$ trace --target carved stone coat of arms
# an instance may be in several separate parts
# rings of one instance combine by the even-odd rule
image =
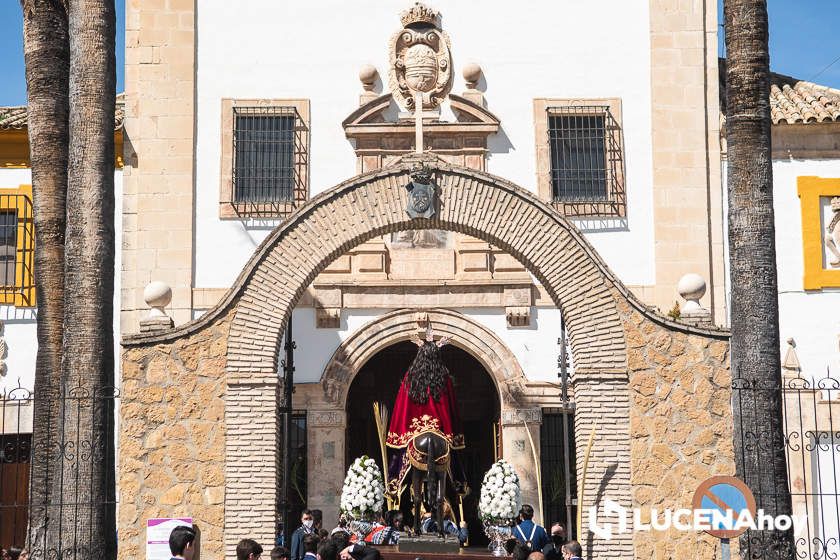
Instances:
[[[409,110],[414,110],[414,93],[421,93],[423,102],[423,108],[430,109],[439,106],[452,87],[452,62],[448,35],[438,27],[439,13],[419,3],[401,14],[403,29],[392,36],[390,52],[391,66],[390,72],[389,88],[396,101]]]

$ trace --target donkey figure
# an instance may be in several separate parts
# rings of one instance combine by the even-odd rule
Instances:
[[[443,504],[446,494],[450,457],[450,446],[446,439],[433,432],[425,432],[415,436],[408,448],[409,457],[412,467],[412,484],[411,491],[414,514],[414,534],[420,534],[421,505],[425,505],[427,511],[435,518],[439,537],[444,538]],[[425,482],[425,492],[423,487]]]

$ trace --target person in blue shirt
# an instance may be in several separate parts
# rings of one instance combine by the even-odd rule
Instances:
[[[532,552],[537,551],[541,552],[545,546],[550,542],[544,528],[533,521],[534,510],[531,505],[526,504],[521,507],[519,514],[519,524],[513,530],[513,535],[518,541],[526,546]]]
[[[303,538],[307,535],[316,533],[312,511],[308,509],[304,509],[301,515],[301,526],[294,531],[291,538],[291,553],[290,560],[303,560],[305,553],[303,546]]]

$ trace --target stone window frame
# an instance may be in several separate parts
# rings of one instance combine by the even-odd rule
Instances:
[[[287,203],[271,203],[267,204],[234,202],[233,168],[234,162],[234,109],[238,107],[288,107],[296,110],[307,130],[311,132],[310,100],[302,98],[266,98],[254,99],[222,98],[221,103],[221,156],[219,217],[223,219],[268,218],[283,218],[309,199],[310,195],[309,179],[310,175],[309,160],[311,143],[309,134],[306,135],[306,144],[303,151],[305,155],[304,160],[300,162],[302,179],[299,187],[295,189],[293,200]]]
[[[622,103],[619,97],[608,98],[537,98],[533,100],[537,169],[538,196],[547,201],[564,216],[575,218],[626,218],[625,152],[623,138]],[[615,171],[615,176],[608,190],[608,198],[602,201],[578,202],[554,200],[551,181],[551,154],[549,137],[549,110],[554,107],[606,106],[615,124],[608,128],[608,137],[617,144],[620,155],[620,161]]]

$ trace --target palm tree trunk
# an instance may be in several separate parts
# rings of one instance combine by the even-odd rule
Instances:
[[[781,399],[781,375],[772,172],[770,141],[768,19],[766,0],[724,0],[724,13],[727,56],[726,73],[726,134],[728,149],[729,234],[731,270],[731,365],[736,384],[733,394],[734,429],[737,473],[756,494],[757,507],[770,515],[791,514],[791,501],[787,478]],[[785,559],[794,558],[792,531],[752,531],[741,539],[742,554],[750,553],[752,558]]]
[[[65,282],[66,290],[62,369],[62,382],[71,398],[65,400],[62,414],[64,443],[74,443],[62,457],[62,494],[65,505],[61,518],[63,558],[93,558],[109,560],[116,557],[113,396],[114,374],[113,319],[114,259],[115,245],[114,218],[114,128],[116,75],[115,48],[115,8],[113,0],[73,0],[69,5],[70,67],[70,125],[65,262]]]
[[[22,0],[24,19],[24,44],[28,98],[28,131],[33,190],[33,215],[37,241],[35,248],[34,276],[38,312],[37,331],[38,346],[35,371],[34,391],[33,446],[30,492],[30,527],[27,545],[34,559],[46,557],[44,544],[51,484],[50,453],[54,451],[60,375],[64,308],[64,254],[67,189],[69,52],[67,13],[61,0]]]

